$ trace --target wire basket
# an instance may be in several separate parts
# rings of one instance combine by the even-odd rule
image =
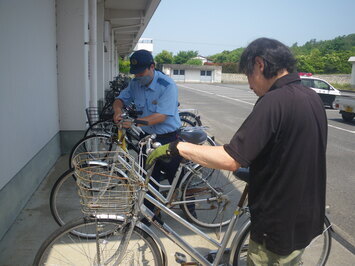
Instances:
[[[90,126],[99,121],[104,121],[110,119],[112,119],[113,115],[113,111],[112,107],[107,108],[104,110],[100,109],[102,108],[94,107],[89,107],[84,111],[86,111],[87,121],[89,125]]]
[[[116,215],[126,215],[132,212],[135,203],[137,202],[138,192],[142,184],[139,180],[139,176],[137,172],[138,166],[130,155],[123,151],[118,151],[114,152],[95,152],[81,153],[74,157],[73,162],[80,201],[82,212],[87,215],[109,214]]]
[[[100,115],[99,117],[100,112],[99,108],[95,107],[89,107],[85,109],[86,113],[87,119],[89,126],[90,126],[95,123],[99,121],[100,119]]]

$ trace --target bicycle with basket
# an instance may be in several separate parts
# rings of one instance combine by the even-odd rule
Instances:
[[[236,225],[242,216],[248,217],[248,209],[245,205],[247,196],[248,186],[246,185],[221,241],[217,241],[188,222],[147,193],[151,170],[146,172],[136,160],[126,152],[119,150],[115,152],[96,153],[95,159],[85,153],[79,154],[74,158],[75,171],[82,209],[86,216],[65,225],[54,232],[42,245],[35,258],[35,265],[42,265],[48,263],[91,265],[167,265],[168,260],[166,251],[162,242],[150,228],[140,222],[140,218],[144,217],[150,221],[152,226],[178,245],[198,263],[204,265],[245,265],[250,229],[250,220],[246,219],[241,226],[241,230],[233,236]],[[147,209],[142,202],[144,198],[150,201],[164,213],[175,221],[171,224],[179,223],[214,246],[216,250],[212,250],[206,254],[193,247],[169,225],[158,218],[156,214]],[[305,265],[324,265],[329,255],[331,244],[331,225],[325,216],[324,232],[307,247],[302,257]],[[187,262],[184,254],[176,253],[176,261],[182,264]],[[244,180],[246,174],[235,174]],[[81,235],[73,234],[74,231],[86,232]]]

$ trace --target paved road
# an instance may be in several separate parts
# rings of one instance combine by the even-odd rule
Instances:
[[[355,193],[355,120],[351,123],[344,123],[341,118],[340,114],[336,110],[326,109],[328,120],[329,129],[328,136],[327,161],[327,203],[330,207],[330,217],[332,221],[336,226],[341,235],[354,246],[355,244],[355,215],[354,211]],[[251,111],[258,97],[249,89],[247,85],[213,84],[195,84],[179,83],[179,97],[182,108],[196,108],[199,112],[201,116],[203,124],[209,126],[209,132],[214,135],[219,143],[227,143]]]

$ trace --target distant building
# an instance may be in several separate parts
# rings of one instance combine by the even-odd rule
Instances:
[[[204,57],[200,55],[196,56],[198,57],[191,58],[194,59],[196,59],[201,60],[203,64],[206,63],[211,63],[212,61],[206,57]]]
[[[143,49],[148,51],[152,53],[153,53],[153,39],[149,38],[140,38],[134,49],[134,51],[140,50]]]
[[[202,66],[194,65],[172,64],[163,64],[162,70],[165,74],[169,76],[174,80],[178,82],[194,82],[217,83],[221,83],[222,71],[222,66],[216,66],[200,65]]]

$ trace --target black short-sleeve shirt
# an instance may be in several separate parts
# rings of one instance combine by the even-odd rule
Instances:
[[[295,250],[305,248],[315,236],[321,234],[325,212],[326,158],[327,128],[327,120],[323,104],[319,96],[311,89],[302,85],[299,76],[295,74],[289,74],[278,79],[266,94],[259,98],[251,113],[233,137],[229,144],[224,145],[225,151],[244,167],[250,166],[249,208],[251,213],[251,238],[261,244],[265,241],[266,246],[270,251],[284,256]]]

